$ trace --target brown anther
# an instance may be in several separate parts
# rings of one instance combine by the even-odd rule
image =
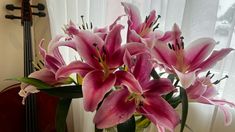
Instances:
[[[93,43],[93,46],[96,47],[97,47],[98,44],[97,43]]]
[[[104,54],[107,54],[105,47],[103,45],[102,50]]]
[[[85,26],[82,24],[83,31],[84,30],[86,30]]]
[[[209,78],[212,79],[213,78],[215,74],[211,74],[213,75]]]
[[[211,74],[209,70],[206,75],[207,78],[210,74]]]
[[[181,45],[182,49],[184,49],[184,42],[182,40]]]
[[[168,42],[168,46],[171,50],[172,49],[172,45],[169,43]]]
[[[154,31],[158,28],[159,28],[159,24],[161,23],[159,23],[153,28],[153,32]]]
[[[92,22],[90,22],[90,29],[94,28],[93,27]]]
[[[87,22],[86,24],[86,28],[89,29],[88,24]]]
[[[223,80],[229,77],[227,76],[229,75],[224,75],[226,76],[222,78],[218,80],[217,79],[214,83],[213,81],[213,84],[217,84],[221,82]]]
[[[175,50],[175,48],[173,44],[172,46],[172,50],[176,51]]]
[[[150,29],[153,25],[153,22],[151,22],[149,26]]]

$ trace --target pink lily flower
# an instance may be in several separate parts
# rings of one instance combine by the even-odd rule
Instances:
[[[154,45],[155,41],[163,41],[163,39],[161,39],[161,35],[162,36],[160,32],[153,32],[158,28],[159,24],[160,23],[157,23],[160,17],[159,15],[156,19],[156,11],[154,10],[151,11],[149,15],[149,17],[148,15],[143,23],[141,20],[140,13],[137,7],[129,3],[123,2],[122,2],[126,15],[127,13],[128,19],[128,26],[127,41],[130,42],[142,42],[146,44],[148,46],[146,47],[152,48]]]
[[[188,88],[186,90],[188,96],[191,101],[193,101],[201,103],[213,105],[218,106],[219,109],[223,112],[224,116],[224,121],[225,125],[230,125],[232,121],[232,117],[231,113],[226,105],[231,106],[229,107],[235,108],[235,104],[231,102],[221,99],[216,99],[217,91],[214,84],[211,81],[210,77],[209,76],[205,77],[197,78],[195,83]]]
[[[190,43],[188,47],[185,48],[184,45],[183,38],[179,36],[181,36],[181,32],[178,26],[175,24],[173,27],[173,31],[169,32],[166,33],[163,37],[164,40],[168,40],[172,43],[167,44],[165,43],[156,43],[156,44],[153,49],[153,53],[156,60],[158,64],[164,67],[169,72],[177,74],[181,82],[182,86],[186,88],[193,84],[195,82],[196,76],[199,72],[205,71],[215,65],[218,61],[222,59],[227,55],[234,49],[230,48],[226,48],[216,51],[218,50],[213,50],[216,44],[216,43],[213,39],[209,38],[201,38],[194,41]]]
[[[74,35],[72,39],[67,41],[65,45],[69,45],[75,49],[79,54],[82,57],[83,61],[75,61],[64,67],[59,70],[56,74],[58,76],[66,76],[72,73],[79,73],[83,78],[82,86],[83,92],[84,103],[84,107],[86,111],[92,111],[96,110],[97,106],[107,92],[115,85],[116,77],[113,72],[123,64],[123,56],[126,49],[130,51],[131,54],[137,54],[141,52],[147,52],[143,45],[139,43],[134,43],[128,44],[121,46],[121,37],[120,32],[124,27],[118,24],[113,26],[112,30],[108,33],[104,40],[96,34],[89,31],[80,30],[78,34]]]
[[[142,114],[150,120],[163,132],[165,128],[171,131],[174,131],[174,129],[179,122],[179,117],[172,107],[171,107],[169,103],[164,100],[161,96],[170,92],[174,89],[171,83],[168,79],[150,80],[146,81],[146,78],[149,78],[152,65],[149,60],[149,56],[140,54],[137,58],[137,61],[133,73],[125,71],[117,71],[116,74],[117,80],[115,85],[121,88],[110,93],[107,98],[105,98],[101,106],[96,113],[94,118],[94,122],[98,128],[106,128],[111,127],[124,122],[130,118],[135,112]],[[142,74],[146,72],[149,74]]]
[[[44,66],[43,68],[30,74],[28,77],[38,79],[52,86],[69,83],[68,80],[68,75],[67,77],[65,76],[56,78],[55,74],[59,68],[60,69],[63,65],[64,67],[65,63],[59,51],[58,47],[53,46],[58,42],[61,37],[62,36],[58,36],[49,43],[48,48],[48,52],[44,49],[42,47],[44,40],[41,40],[40,44],[39,45],[40,53],[43,58]],[[23,97],[23,104],[25,99],[30,93],[36,93],[40,91],[36,88],[36,87],[29,84],[22,83],[21,85],[21,89],[19,93],[19,95]]]

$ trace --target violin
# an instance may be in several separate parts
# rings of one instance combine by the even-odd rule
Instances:
[[[0,91],[0,132],[56,132],[55,123],[56,109],[59,99],[59,98],[53,96],[49,96],[48,94],[42,92],[35,94],[29,95],[26,99],[25,105],[22,105],[22,97],[19,96],[18,93],[20,90],[20,84],[15,84],[6,88],[2,91]],[[26,77],[35,70],[34,69],[32,64],[33,58],[32,46],[31,29],[32,24],[33,26],[32,15],[35,15],[43,18],[46,14],[42,12],[45,8],[43,4],[33,5],[30,4],[30,0],[22,0],[20,8],[11,4],[6,5],[6,9],[11,11],[16,10],[21,10],[21,16],[5,15],[5,18],[13,20],[14,19],[21,19],[21,23],[23,27],[24,53],[24,76]],[[31,8],[36,8],[40,11],[36,13],[32,12]]]

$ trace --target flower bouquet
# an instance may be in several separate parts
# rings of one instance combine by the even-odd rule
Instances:
[[[65,35],[55,37],[49,44],[47,51],[42,48],[43,39],[39,45],[40,53],[43,59],[41,66],[36,66],[37,70],[25,78],[17,78],[18,81],[22,82],[19,94],[25,99],[30,93],[36,93],[40,91],[47,92],[48,94],[60,97],[60,101],[58,105],[57,114],[57,130],[61,132],[65,130],[65,121],[69,107],[72,98],[83,98],[85,111],[96,112],[93,121],[97,130],[115,127],[120,132],[131,132],[140,131],[151,123],[155,125],[159,132],[163,132],[166,130],[173,132],[176,126],[181,124],[181,131],[183,131],[186,124],[188,109],[188,103],[192,101],[216,106],[224,112],[225,124],[227,125],[231,123],[231,119],[227,106],[235,107],[234,103],[223,100],[216,99],[217,92],[215,86],[223,79],[228,77],[226,76],[220,80],[212,81],[213,74],[209,70],[218,61],[222,59],[234,49],[226,48],[219,50],[213,50],[216,44],[214,40],[210,38],[202,38],[195,40],[186,47],[184,43],[184,39],[178,26],[174,24],[172,30],[165,33],[158,31],[159,21],[160,16],[153,10],[142,22],[137,7],[129,3],[122,3],[126,14],[120,16],[109,26],[102,28],[93,28],[92,24],[85,23],[82,15],[83,25],[77,26],[71,22],[65,26]],[[66,64],[59,49],[62,45],[70,48],[79,54],[81,59]],[[126,42],[122,42],[121,32],[125,27],[117,22],[123,17],[127,17],[128,21],[127,34],[123,36],[126,38]],[[181,115],[175,111],[177,106],[181,106],[182,110]],[[77,75],[72,79],[71,74]]]

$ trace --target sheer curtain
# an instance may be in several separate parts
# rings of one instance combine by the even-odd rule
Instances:
[[[134,4],[140,9],[142,18],[144,18],[153,8],[162,16],[160,22],[160,30],[166,31],[171,29],[172,25],[176,23],[181,27],[186,44],[200,37],[213,37],[218,43],[216,48],[229,47],[235,48],[235,32],[234,28],[235,22],[235,1],[233,0],[177,0],[125,0]],[[52,36],[63,33],[62,27],[71,20],[77,24],[81,24],[80,16],[84,14],[86,21],[92,21],[94,26],[104,26],[111,23],[115,18],[121,14],[124,14],[123,9],[120,3],[121,0],[47,0],[47,5],[49,13],[51,30]],[[195,104],[190,104],[190,109],[187,123],[195,132],[222,132],[220,131],[233,132],[235,129],[235,112],[232,113],[234,121],[229,127],[225,127],[223,123],[223,117],[220,111],[216,107],[200,104]],[[231,53],[228,57],[216,65],[212,71],[215,75],[215,78],[219,79],[228,74],[230,78],[217,85],[219,92],[219,96],[231,101],[235,101],[235,68],[232,67],[235,65],[235,53]],[[73,132],[92,132],[94,128],[92,121],[93,113],[88,113],[83,111],[82,100],[73,100],[68,121],[69,127],[69,131]],[[61,49],[67,61],[75,60],[74,53],[65,48]],[[155,131],[154,127],[150,126],[151,131]]]

